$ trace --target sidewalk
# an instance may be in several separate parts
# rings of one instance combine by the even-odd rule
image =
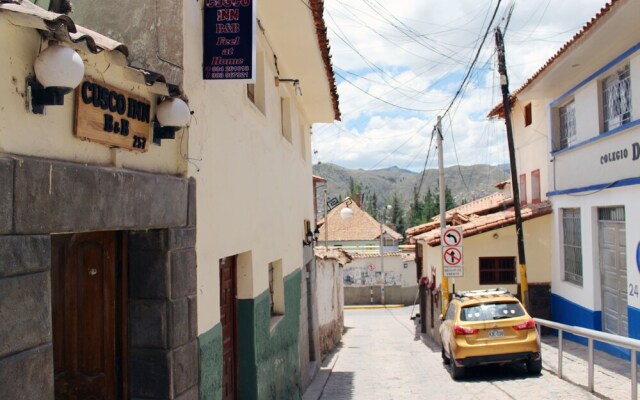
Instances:
[[[630,361],[619,358],[598,350],[594,350],[594,392],[602,398],[609,399],[631,399]],[[587,346],[564,339],[563,344],[563,375],[562,379],[582,388],[587,392],[588,382],[588,352]],[[557,376],[558,366],[558,336],[543,336],[542,344],[543,358],[543,368]],[[640,384],[638,390],[640,394]]]

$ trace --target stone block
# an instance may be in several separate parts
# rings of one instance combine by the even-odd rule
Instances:
[[[13,228],[13,209],[14,187],[14,162],[12,159],[4,158],[0,158],[0,234],[8,234],[12,232]]]
[[[129,232],[129,248],[133,251],[162,251],[167,249],[167,229],[156,229],[155,230],[133,231]]]
[[[45,271],[50,268],[51,258],[51,247],[50,236],[0,236],[0,277],[7,277]]]
[[[189,306],[189,340],[197,339],[198,328],[197,319],[198,321],[197,314],[197,296],[188,296]]]
[[[167,348],[168,342],[168,334],[167,329],[168,321],[166,300],[138,300],[130,302],[129,309],[129,327],[131,348]]]
[[[185,226],[187,221],[188,180],[175,177],[49,160],[22,157],[15,162],[14,185],[14,222],[15,232],[20,234],[102,230],[114,230],[136,228],[150,229],[169,226]]]
[[[195,249],[172,251],[171,254],[171,298],[176,299],[182,297],[196,294],[197,284],[196,257]]]
[[[49,273],[44,272],[0,279],[0,357],[14,353],[46,343],[51,342],[51,299]]]
[[[195,178],[191,177],[188,184],[188,207],[187,226],[192,227],[196,227],[196,221],[197,223],[196,216],[197,211],[196,202],[196,183]]]
[[[178,394],[182,393],[198,384],[199,370],[199,359],[198,342],[195,340],[173,351],[173,367],[174,389],[174,393]]]
[[[172,349],[183,345],[190,341],[189,306],[189,302],[188,298],[181,298],[181,299],[170,301],[168,302],[169,314],[169,322],[168,326],[169,336],[169,344]]]
[[[159,399],[167,399],[172,398],[172,383],[173,379],[172,356],[165,350],[161,350],[139,349],[140,350],[131,350],[129,354],[129,385],[132,398]]]
[[[4,399],[53,400],[54,394],[53,353],[51,344],[47,344],[22,352],[18,353],[0,360],[0,395]]]
[[[199,400],[199,389],[197,385],[191,388],[184,393],[179,395],[176,399],[177,400]]]
[[[166,299],[169,295],[169,281],[170,283],[168,256],[166,252],[136,252],[129,252],[129,294],[131,299]]]
[[[174,228],[172,229],[168,229],[168,248],[171,250],[176,250],[190,248],[194,248],[196,243],[196,228]]]

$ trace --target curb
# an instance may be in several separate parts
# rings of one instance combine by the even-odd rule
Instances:
[[[391,308],[401,308],[406,307],[406,306],[402,304],[398,304],[380,305],[373,304],[371,305],[346,305],[343,307],[345,310],[352,309],[372,309]]]

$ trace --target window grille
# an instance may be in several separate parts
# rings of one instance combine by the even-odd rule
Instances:
[[[576,140],[576,131],[575,108],[575,104],[573,100],[571,102],[559,108],[560,130],[560,149],[566,148],[574,144]]]
[[[600,221],[625,222],[625,207],[608,207],[606,208],[598,208],[598,220]]]
[[[564,256],[564,277],[565,281],[571,282],[582,286],[583,282],[581,238],[581,231],[580,208],[562,209],[563,244]]]
[[[516,278],[515,257],[482,257],[479,259],[480,277],[480,284],[511,284],[516,283]]]
[[[602,94],[603,102],[604,132],[607,132],[618,127],[623,124],[630,122],[631,116],[631,92],[630,69],[628,64],[620,70],[604,79],[602,82]]]

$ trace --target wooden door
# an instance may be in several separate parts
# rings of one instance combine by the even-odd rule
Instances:
[[[222,330],[223,350],[223,375],[222,384],[223,400],[237,399],[237,341],[236,294],[236,256],[224,258],[220,260],[220,309]]]
[[[116,331],[117,316],[123,314],[118,311],[117,292],[122,288],[117,283],[118,248],[115,232],[99,232],[92,233],[52,236],[52,303],[55,398],[61,400],[110,400],[125,396],[118,384],[118,374],[117,370],[122,343]]]

